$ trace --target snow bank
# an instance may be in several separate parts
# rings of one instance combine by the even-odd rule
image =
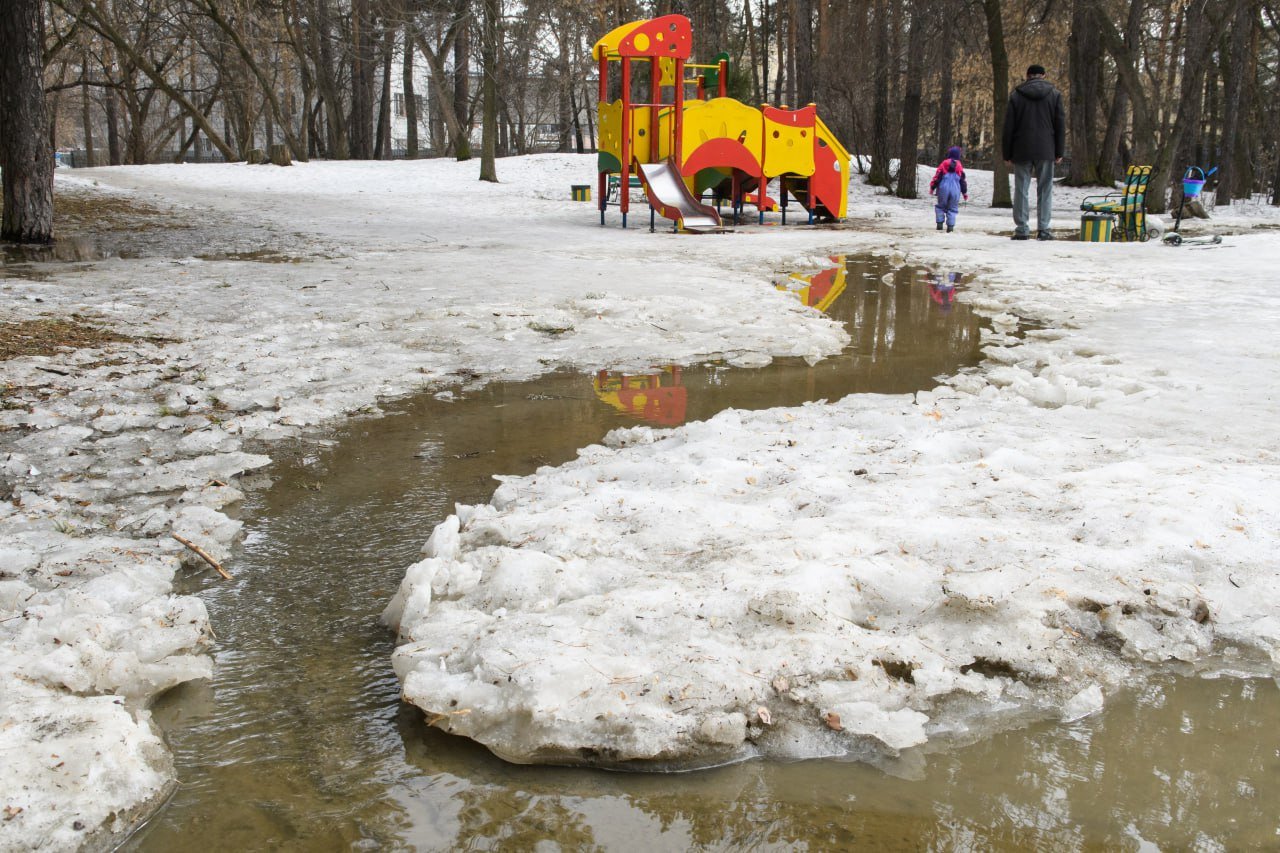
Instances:
[[[1280,673],[1280,475],[1274,373],[1280,347],[1266,331],[1280,319],[1280,295],[1257,285],[1257,273],[1280,262],[1274,238],[1242,237],[1214,255],[1147,245],[1012,244],[997,238],[894,241],[891,251],[938,268],[989,271],[967,298],[995,318],[983,368],[913,397],[851,397],[834,404],[755,413],[730,412],[671,431],[620,430],[567,465],[504,481],[489,505],[463,507],[436,529],[384,616],[402,639],[394,660],[407,699],[422,708],[432,724],[478,740],[509,760],[697,766],[762,754],[777,757],[893,753],[937,739],[965,739],[1027,717],[1077,718],[1101,708],[1105,693],[1170,661]],[[1051,325],[1017,340],[1007,311]]]

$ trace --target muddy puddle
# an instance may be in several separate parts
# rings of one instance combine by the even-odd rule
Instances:
[[[129,195],[116,195],[60,186],[55,193],[54,240],[48,245],[0,244],[0,278],[16,278],[34,281],[50,281],[57,273],[88,268],[92,263],[113,259],[182,258],[193,257],[206,261],[231,261],[255,263],[298,263],[310,259],[335,256],[333,251],[314,248],[316,241],[268,227],[227,219],[213,212],[157,207]],[[307,253],[299,254],[297,246],[309,246]]]
[[[477,849],[654,850],[1000,848],[1171,847],[1274,846],[1279,840],[1273,804],[1280,800],[1280,754],[1271,728],[1280,700],[1274,681],[1166,679],[1119,698],[1101,715],[1068,725],[1044,723],[931,755],[915,754],[885,769],[832,760],[785,764],[758,762],[687,774],[655,775],[509,765],[471,742],[426,727],[418,710],[401,704],[389,660],[394,641],[377,617],[433,526],[460,504],[487,501],[497,473],[520,474],[567,461],[613,428],[635,424],[672,425],[731,407],[762,408],[857,392],[906,392],[935,385],[934,377],[977,364],[981,322],[966,309],[957,278],[856,262],[781,285],[848,324],[854,342],[841,356],[812,365],[785,359],[761,369],[668,365],[637,373],[553,374],[540,379],[403,399],[381,417],[351,422],[335,436],[273,447],[272,486],[253,492],[244,508],[247,537],[230,583],[202,574],[188,579],[207,601],[217,634],[215,680],[171,690],[153,709],[173,749],[182,787],[126,849],[162,851],[196,844],[215,850]]]

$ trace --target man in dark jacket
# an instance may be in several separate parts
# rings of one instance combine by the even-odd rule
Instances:
[[[1026,80],[1011,93],[1004,120],[1002,145],[1004,161],[1014,169],[1013,213],[1015,224],[1014,240],[1029,240],[1029,193],[1031,178],[1035,176],[1037,188],[1037,240],[1053,240],[1050,230],[1054,165],[1064,157],[1066,123],[1061,94],[1050,82],[1044,79],[1045,69],[1039,65],[1032,65],[1027,69]]]

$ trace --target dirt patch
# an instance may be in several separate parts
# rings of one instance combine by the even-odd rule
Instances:
[[[107,232],[132,230],[142,227],[158,228],[191,227],[190,223],[182,222],[180,217],[174,213],[132,198],[103,193],[71,192],[62,189],[54,195],[54,208],[55,226],[58,230]]]
[[[101,346],[105,344],[144,341],[151,343],[167,343],[164,339],[125,335],[87,323],[78,318],[66,319],[47,319],[0,323],[0,361],[26,356],[47,356],[70,350]]]

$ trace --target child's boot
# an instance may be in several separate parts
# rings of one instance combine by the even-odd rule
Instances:
[[[941,231],[942,231],[944,226],[943,222],[940,221],[936,223],[936,230]]]
[[[950,233],[954,231],[955,226],[953,225],[947,225],[946,230],[947,233]]]

